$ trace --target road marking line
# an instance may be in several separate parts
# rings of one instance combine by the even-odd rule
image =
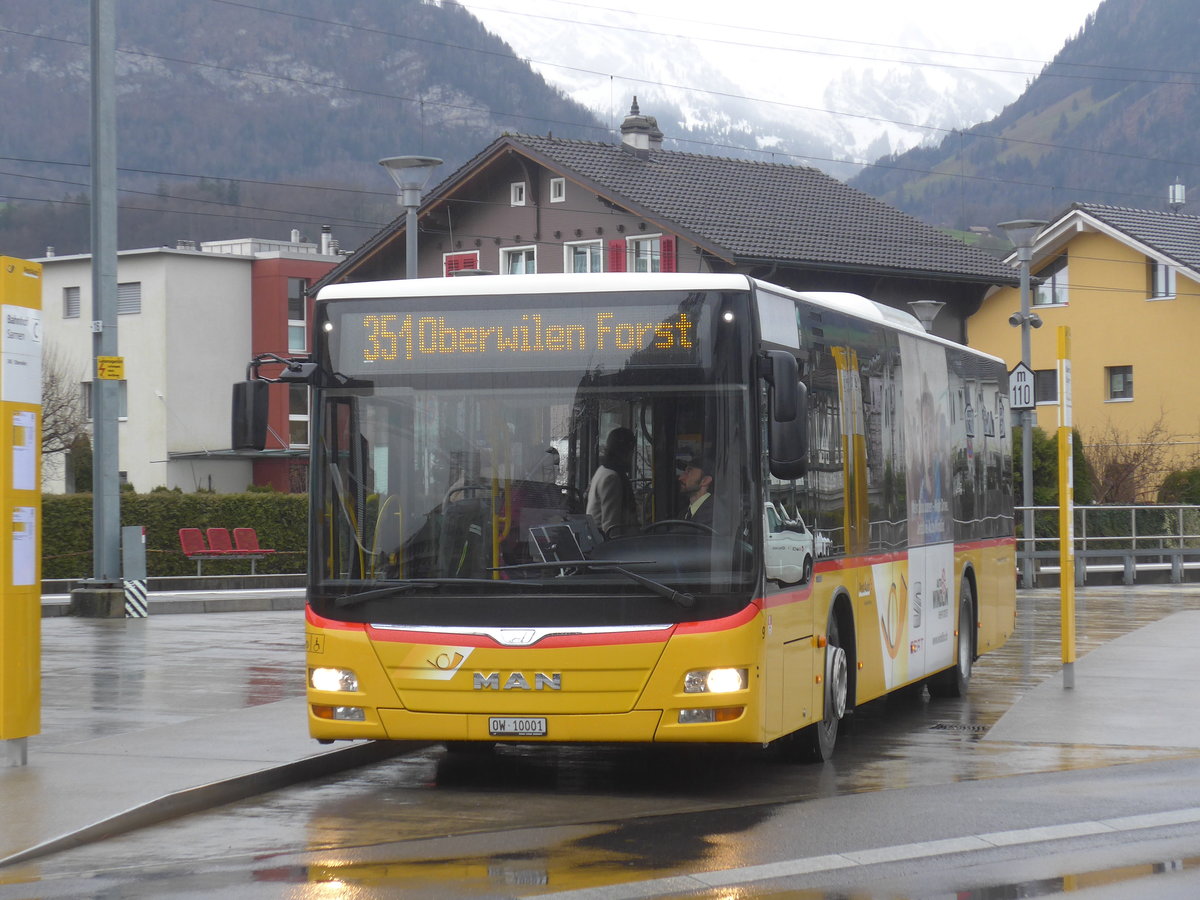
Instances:
[[[856,867],[1015,846],[1069,838],[1184,824],[1200,823],[1200,807],[1179,810],[987,833],[978,835],[891,846],[727,869],[537,895],[537,900],[643,900],[662,895],[736,885]]]

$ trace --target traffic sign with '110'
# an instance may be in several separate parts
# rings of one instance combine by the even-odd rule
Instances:
[[[1010,372],[1010,409],[1015,410],[1030,410],[1035,408],[1036,404],[1034,385],[1034,373],[1025,363],[1018,363]]]

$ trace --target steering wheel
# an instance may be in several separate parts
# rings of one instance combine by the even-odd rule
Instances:
[[[715,535],[715,530],[710,526],[704,523],[693,520],[675,519],[667,519],[648,524],[643,529],[643,534],[650,534],[662,530],[667,530],[674,526],[682,526],[693,529],[699,532],[711,535]]]

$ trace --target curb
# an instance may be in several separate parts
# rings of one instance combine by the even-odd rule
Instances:
[[[0,859],[0,868],[108,838],[189,814],[207,810],[291,785],[381,761],[410,752],[428,744],[415,742],[370,741],[332,750],[289,763],[175,792],[124,811],[94,824],[48,840]]]

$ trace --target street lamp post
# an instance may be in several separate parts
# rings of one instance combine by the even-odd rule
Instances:
[[[441,165],[443,160],[434,157],[420,156],[397,156],[380,160],[379,164],[386,169],[400,191],[398,201],[406,209],[406,279],[417,278],[417,212],[420,206],[422,193],[436,167]]]
[[[1041,327],[1041,318],[1031,312],[1030,272],[1033,246],[1036,236],[1047,223],[1043,220],[1024,219],[1000,223],[998,227],[1004,230],[1016,249],[1020,274],[1020,312],[1010,317],[1010,324],[1021,327],[1021,362],[1031,370],[1031,328]],[[1033,481],[1032,472],[1032,430],[1035,419],[1035,410],[1024,410],[1022,417],[1023,538],[1026,550],[1022,564],[1022,588],[1034,587],[1033,561],[1034,541]]]

